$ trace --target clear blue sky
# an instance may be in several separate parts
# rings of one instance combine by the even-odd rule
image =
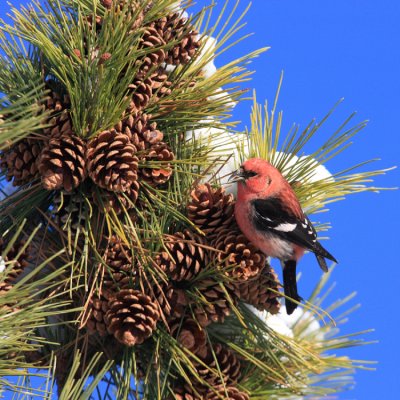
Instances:
[[[358,111],[358,121],[369,119],[371,124],[356,138],[354,145],[336,160],[328,164],[328,168],[334,172],[364,160],[378,157],[382,159],[375,167],[382,168],[400,164],[400,133],[397,119],[400,108],[400,2],[396,0],[377,1],[373,0],[255,0],[246,18],[247,26],[243,32],[256,34],[218,60],[217,64],[258,47],[271,46],[270,50],[252,64],[252,69],[256,71],[252,81],[245,87],[256,88],[259,101],[273,98],[281,70],[286,72],[279,105],[284,111],[285,126],[287,130],[294,121],[303,126],[315,117],[320,118],[343,96],[345,101],[333,118],[330,125],[333,129],[352,111]],[[400,277],[398,250],[400,243],[398,231],[400,224],[399,210],[400,192],[384,192],[378,195],[372,194],[358,195],[331,206],[329,214],[322,215],[320,219],[332,222],[331,239],[326,245],[340,262],[333,277],[337,285],[334,297],[343,297],[356,289],[362,308],[353,315],[346,329],[352,332],[374,327],[376,331],[369,338],[379,340],[377,344],[347,352],[353,358],[379,361],[376,372],[357,372],[357,385],[354,391],[340,394],[339,399],[373,400],[398,398],[399,363],[397,359],[399,315],[398,304]],[[309,259],[304,265],[300,293],[305,297],[319,278],[317,266]],[[377,179],[376,183],[381,186],[400,186],[400,171],[396,170]],[[234,115],[236,120],[248,121],[250,103],[238,105]],[[4,17],[9,7],[1,1],[0,16]],[[210,2],[199,0],[195,9]],[[241,9],[245,7],[248,1],[242,0]],[[14,0],[13,4],[28,2]]]

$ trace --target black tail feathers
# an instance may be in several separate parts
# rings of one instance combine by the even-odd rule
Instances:
[[[283,274],[284,290],[285,296],[289,297],[298,302],[302,301],[302,299],[299,295],[297,291],[296,270],[296,260],[288,260],[283,263]],[[288,315],[292,314],[297,307],[297,303],[294,302],[287,298],[285,300],[286,311]]]

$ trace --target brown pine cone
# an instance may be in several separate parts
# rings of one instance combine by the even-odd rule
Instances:
[[[131,186],[126,192],[122,193],[114,192],[103,189],[96,187],[92,187],[92,195],[93,201],[99,209],[106,213],[113,211],[117,215],[121,214],[125,210],[129,210],[134,207],[139,195],[140,186],[138,181],[134,181]]]
[[[209,183],[199,185],[194,189],[192,190],[189,203],[187,207],[188,219],[203,231],[209,240],[211,239],[221,231],[227,228],[229,228],[234,220],[234,199],[232,194],[225,194],[224,188],[220,187],[214,190]]]
[[[12,145],[9,149],[1,153],[0,158],[0,165],[2,172],[4,170],[7,181],[12,181],[13,186],[19,186],[30,183],[39,177],[38,162],[37,163],[43,145],[41,140],[33,138],[25,138]]]
[[[139,151],[143,151],[150,148],[151,146],[161,142],[163,139],[163,133],[157,129],[157,123],[151,121],[151,115],[146,114],[142,114],[137,117],[134,117],[131,115],[119,122],[115,127],[115,129],[126,134],[137,149]]]
[[[131,98],[131,102],[129,108],[129,112],[137,116],[143,110],[147,107],[151,100],[153,95],[153,84],[152,80],[148,77],[144,77],[143,79],[135,78],[133,82],[128,86]]]
[[[69,193],[83,182],[86,177],[85,158],[85,144],[82,139],[74,135],[67,136],[63,135],[51,138],[43,149],[39,159],[39,171],[41,175],[43,187],[48,190],[62,189]]]
[[[140,169],[141,178],[145,180],[150,186],[157,186],[165,183],[172,177],[173,170],[171,161],[175,158],[173,153],[169,146],[166,143],[160,142],[151,146],[147,153],[142,156],[140,161],[146,165]]]
[[[50,93],[46,99],[44,105],[44,109],[50,111],[49,118],[42,122],[48,127],[43,129],[43,133],[48,137],[54,138],[63,135],[73,135],[72,122],[69,110],[71,106],[69,95],[60,95],[57,91],[52,89],[56,84],[52,81],[48,81],[45,88],[50,89]]]
[[[131,289],[125,289],[117,293],[115,298],[109,303],[109,309],[106,314],[106,321],[108,332],[114,335],[119,342],[127,346],[132,346],[143,343],[146,339],[150,337],[156,327],[157,322],[160,316],[158,305],[153,302],[150,297],[137,290]]]
[[[126,21],[130,24],[130,29],[129,33],[133,33],[142,25],[144,18],[145,14],[149,8],[147,5],[143,10],[143,8],[138,1],[130,0],[101,0],[101,4],[110,11],[114,3],[115,13],[123,9],[127,3],[128,7],[125,17]],[[86,18],[89,27],[96,29],[97,33],[101,31],[103,23],[103,18],[99,15],[95,16],[91,15]]]
[[[192,299],[193,309],[194,315],[201,326],[205,327],[214,322],[223,323],[225,319],[225,317],[231,315],[231,302],[236,303],[239,292],[235,285],[225,282],[221,288],[221,284],[217,283],[212,279],[208,278],[196,283],[196,295],[194,299]]]
[[[107,328],[105,320],[105,316],[109,308],[109,304],[112,297],[110,293],[105,291],[101,296],[95,295],[91,298],[88,307],[88,316],[86,324],[87,329],[90,334],[98,333],[102,337],[108,335]]]
[[[190,281],[208,266],[209,258],[208,251],[203,248],[205,241],[202,237],[187,230],[176,233],[165,240],[165,246],[168,251],[164,251],[156,257],[156,262],[160,267],[168,276],[172,281]]]
[[[229,348],[218,343],[213,346],[213,350],[209,349],[206,357],[202,359],[203,363],[195,362],[196,369],[200,377],[210,386],[216,388],[222,385],[235,384],[239,380],[241,373],[241,364],[236,354]],[[193,382],[197,392],[206,394],[209,393],[209,387],[198,382]]]
[[[239,298],[244,302],[253,306],[262,311],[265,310],[272,314],[276,314],[279,312],[281,305],[279,301],[280,295],[276,293],[281,286],[277,275],[272,268],[265,268],[260,275],[246,281],[237,283],[236,286],[239,292]]]
[[[186,383],[182,381],[175,385],[175,386],[173,390],[174,393],[168,397],[167,396],[167,400],[204,400],[204,396],[195,393],[193,389]]]
[[[200,326],[198,322],[192,319],[187,319],[183,320],[179,318],[174,320],[169,323],[171,334],[171,336],[175,337],[180,345],[184,347],[194,354],[202,358],[206,357],[207,353],[207,335],[205,330]]]
[[[143,50],[146,54],[138,61],[140,64],[140,70],[145,73],[154,69],[154,67],[161,65],[164,61],[166,57],[166,52],[164,48],[167,45],[163,39],[155,28],[151,26],[147,26],[145,30],[143,35],[140,41],[139,48]]]
[[[156,30],[165,43],[176,43],[173,47],[167,50],[165,62],[169,64],[177,65],[182,64],[187,64],[197,52],[201,45],[199,38],[198,32],[195,31],[190,23],[178,13],[170,14],[154,22],[150,25]]]
[[[225,388],[221,387],[220,389],[215,392],[211,392],[206,395],[205,400],[223,400],[221,399],[228,400],[248,400],[250,399],[248,395],[235,387],[231,386]]]
[[[152,82],[152,102],[157,102],[160,98],[166,97],[170,95],[172,91],[171,89],[172,83],[169,79],[168,75],[163,68],[160,68],[150,74],[150,78]]]
[[[151,291],[149,291],[148,295],[153,298],[155,302],[159,305],[160,311],[162,313],[166,316],[173,318],[181,318],[184,314],[187,307],[189,303],[185,290],[175,287],[172,283],[168,283],[161,282],[160,284],[154,285]]]
[[[0,266],[1,270],[8,268],[8,272],[6,277],[0,283],[0,291],[6,292],[6,291],[10,290],[12,286],[17,279],[22,273],[29,264],[30,254],[30,246],[28,246],[21,252],[22,249],[25,244],[25,241],[17,241],[13,244],[5,255],[2,254],[8,245],[0,238]],[[12,265],[11,269],[9,263],[13,264]]]
[[[100,187],[110,191],[119,192],[127,192],[137,180],[138,159],[136,156],[136,148],[130,141],[127,135],[113,129],[101,132],[98,136],[90,140],[88,144],[86,153],[88,173],[94,183]]]
[[[204,396],[196,393],[195,392],[187,383],[182,380],[178,383],[175,386],[173,390],[174,393],[168,397],[167,396],[167,400],[204,400]]]
[[[266,256],[259,250],[242,234],[237,226],[233,225],[231,228],[221,231],[213,244],[215,248],[219,251],[217,259],[223,272],[228,276],[233,278],[236,280],[245,280],[257,276],[264,267],[266,262]]]
[[[84,197],[78,192],[74,192],[70,193],[57,193],[53,200],[54,208],[53,214],[56,225],[63,230],[68,230],[69,227],[76,232],[78,228],[82,228],[85,224],[85,221],[88,215],[86,201]]]
[[[114,293],[127,288],[135,281],[137,273],[137,265],[135,265],[135,261],[131,250],[127,244],[123,242],[118,236],[112,236],[105,252],[104,257],[104,261],[107,265],[103,280],[103,288],[108,292]]]

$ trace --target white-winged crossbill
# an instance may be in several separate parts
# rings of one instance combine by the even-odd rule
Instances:
[[[251,242],[268,256],[280,259],[282,263],[286,310],[289,315],[296,309],[297,303],[302,300],[297,291],[296,272],[296,266],[298,261],[307,249],[314,253],[321,268],[325,273],[328,269],[325,258],[337,262],[335,258],[318,243],[316,232],[312,224],[302,209],[295,193],[289,184],[278,170],[268,162],[262,159],[252,158],[242,164],[241,168],[232,174],[231,181],[237,182],[238,188],[235,209],[236,220],[242,232]]]

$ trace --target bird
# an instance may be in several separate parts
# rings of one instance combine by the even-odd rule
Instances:
[[[325,272],[329,271],[325,258],[337,263],[336,259],[319,243],[316,231],[310,220],[304,212],[296,195],[290,184],[283,176],[279,170],[266,160],[259,158],[252,158],[245,161],[238,170],[231,174],[230,181],[237,183],[237,195],[234,212],[237,223],[243,234],[260,250],[267,256],[280,259],[283,269],[283,277],[286,311],[288,315],[292,314],[302,300],[298,293],[296,277],[296,268],[298,262],[306,250],[314,253],[320,268]]]

